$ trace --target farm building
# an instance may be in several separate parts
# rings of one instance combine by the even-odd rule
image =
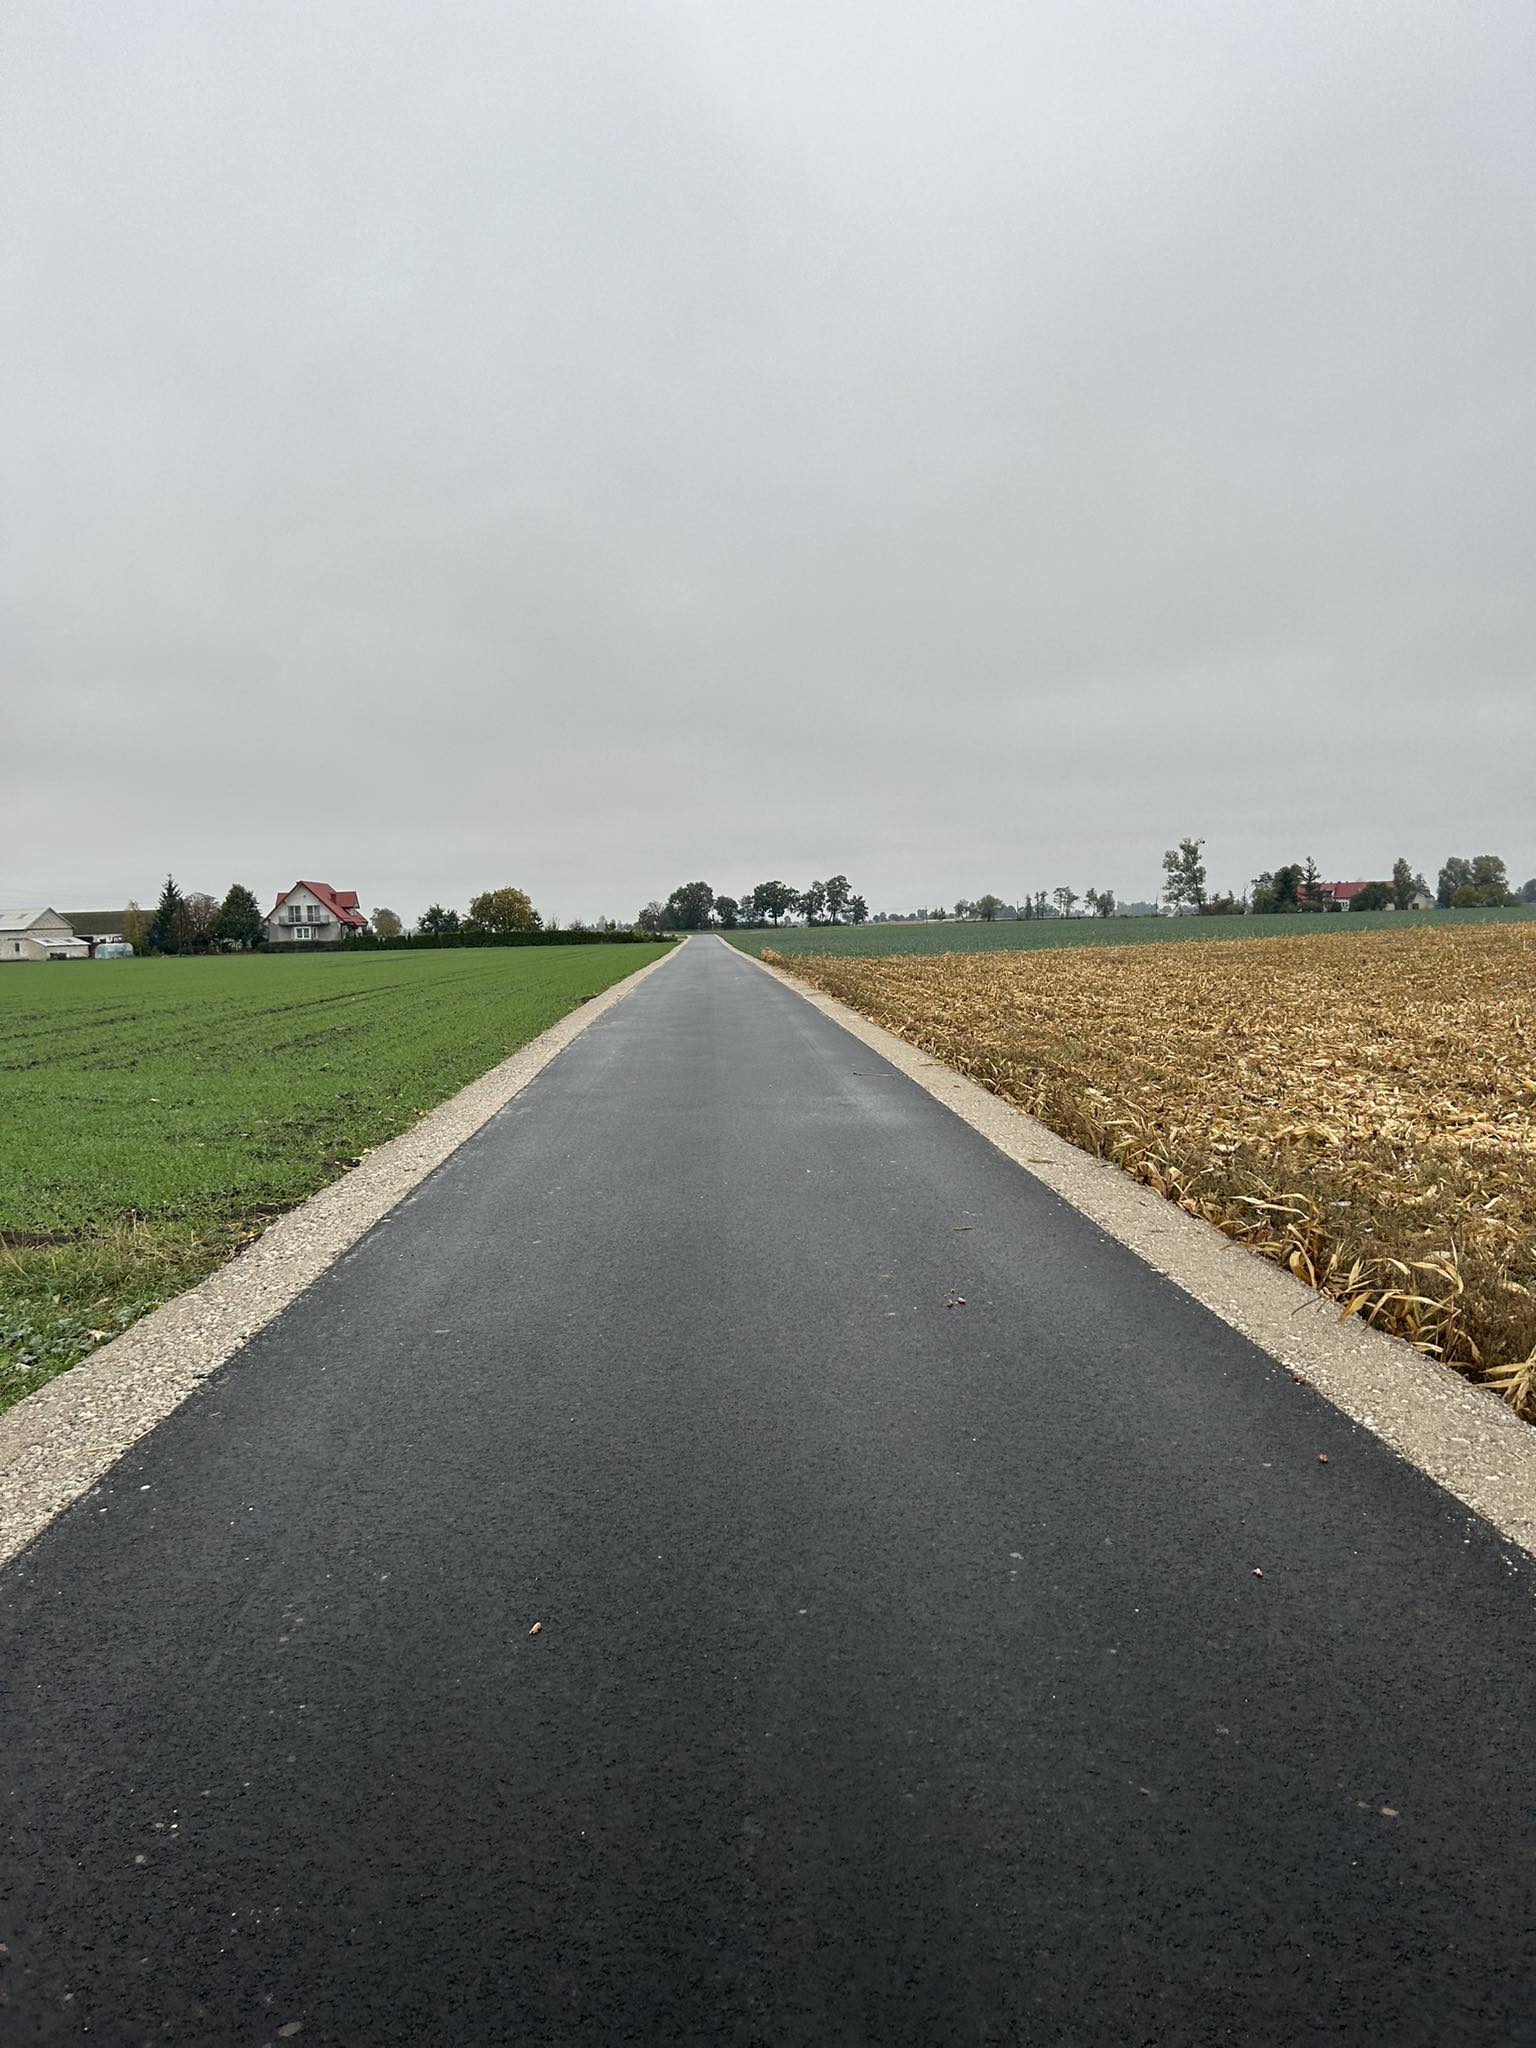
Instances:
[[[125,922],[127,914],[125,910],[107,911],[73,911],[61,914],[77,936],[86,941],[93,953],[103,945],[123,943]]]
[[[265,920],[268,943],[275,946],[338,944],[348,932],[362,932],[368,922],[359,909],[356,891],[334,889],[327,883],[301,881],[278,895],[276,904]]]
[[[48,907],[0,909],[0,962],[88,959],[91,951],[88,942],[77,935],[63,916]]]
[[[1363,881],[1346,882],[1322,882],[1318,884],[1318,893],[1325,902],[1336,903],[1346,910],[1352,908],[1356,896],[1364,889],[1373,885]],[[1434,901],[1433,896],[1417,893],[1409,906],[1413,909],[1424,909],[1433,907]],[[1378,886],[1390,889],[1390,883],[1383,883]]]

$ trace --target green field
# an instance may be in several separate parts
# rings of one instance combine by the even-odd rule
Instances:
[[[595,994],[661,955],[663,944],[381,953],[288,959],[268,956],[17,965],[0,974],[0,1410],[14,1402],[154,1306],[202,1277],[279,1213],[335,1178],[345,1167]]]
[[[1512,908],[1452,911],[1309,914],[1266,916],[1091,918],[934,923],[739,930],[721,934],[740,949],[756,954],[768,947],[783,954],[814,953],[865,956],[1232,939],[1255,939],[1393,929],[1397,930],[1536,917],[1536,905]]]

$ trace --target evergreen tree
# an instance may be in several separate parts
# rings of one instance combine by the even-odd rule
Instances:
[[[265,925],[256,899],[251,891],[243,885],[234,882],[230,887],[220,907],[215,925],[215,937],[223,946],[240,949],[255,949],[265,937]]]
[[[184,899],[173,878],[168,873],[149,931],[148,940],[151,951],[172,952],[179,950],[178,921]]]

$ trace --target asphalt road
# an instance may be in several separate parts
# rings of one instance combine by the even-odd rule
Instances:
[[[0,2041],[14,2043],[1049,2043],[1536,2043],[1536,1705],[1531,1576],[1480,1523],[792,994],[711,940],[697,942],[608,1015],[0,1577]]]

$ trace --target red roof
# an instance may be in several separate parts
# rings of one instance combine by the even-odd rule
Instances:
[[[361,929],[366,925],[367,919],[359,912],[357,892],[349,890],[336,891],[327,883],[301,880],[292,887],[306,889],[324,905],[342,924]],[[279,892],[271,916],[275,916],[294,889]]]
[[[1363,880],[1351,882],[1323,882],[1318,885],[1320,893],[1330,897],[1336,901],[1349,902],[1362,890],[1371,885]]]

